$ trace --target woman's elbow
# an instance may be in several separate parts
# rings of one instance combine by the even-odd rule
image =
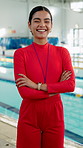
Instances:
[[[72,92],[75,90],[75,81],[71,81],[73,82],[70,82],[69,87],[69,91]]]

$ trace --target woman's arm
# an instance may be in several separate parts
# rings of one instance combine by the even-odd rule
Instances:
[[[75,77],[74,70],[73,69],[70,55],[67,49],[63,48],[62,47],[61,52],[62,62],[63,72],[59,81],[59,82],[47,84],[47,87],[48,93],[61,93],[70,92],[74,91],[75,87]],[[66,77],[68,74],[68,78]]]
[[[72,72],[71,74],[71,71],[64,71],[61,76],[60,82],[63,81],[68,80],[71,76]],[[49,91],[48,90],[47,84],[42,84],[41,86],[41,90],[45,91]]]
[[[23,52],[21,49],[17,49],[14,54],[14,71],[15,81],[16,81],[20,78],[21,78],[23,77],[18,74],[22,74],[26,76],[25,64],[24,60],[25,61],[24,57]],[[30,88],[32,87],[26,86],[25,85],[21,87],[17,87],[20,94],[23,99],[37,99],[48,98],[49,96],[48,92],[42,91],[40,91],[36,89]],[[31,83],[34,87],[38,85],[37,84],[33,82],[32,83],[30,79],[27,79],[30,81],[28,81],[31,86]]]
[[[21,87],[24,86],[34,89],[38,89],[38,84],[37,84],[32,81],[27,77],[23,74],[19,74],[17,75],[22,76],[16,80],[16,83],[17,87]],[[71,74],[71,72],[69,71],[65,72],[67,71],[64,71],[61,76],[61,77],[60,81],[64,81],[69,79]],[[48,91],[47,88],[47,84],[41,84],[40,90],[41,89],[43,91]],[[53,93],[48,95],[50,96],[48,97],[56,95],[58,93]]]

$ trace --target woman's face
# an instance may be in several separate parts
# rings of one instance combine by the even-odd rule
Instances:
[[[49,13],[46,11],[36,11],[38,12],[34,13],[33,18],[32,16],[31,25],[29,21],[28,25],[34,37],[34,39],[46,39],[48,34],[50,33],[52,26],[51,18]]]

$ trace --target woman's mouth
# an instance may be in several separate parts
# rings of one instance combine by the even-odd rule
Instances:
[[[48,30],[45,29],[37,29],[38,32],[44,32]]]

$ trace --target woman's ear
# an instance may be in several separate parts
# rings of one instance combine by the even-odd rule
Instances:
[[[51,27],[50,32],[52,31],[53,23],[51,23]]]
[[[51,30],[53,26],[53,23],[51,23]]]
[[[28,22],[28,27],[30,30],[30,31],[32,34],[33,35],[32,31],[31,30],[31,24],[32,23]]]
[[[31,26],[30,22],[29,21],[28,24],[29,29],[31,29],[30,25]]]

